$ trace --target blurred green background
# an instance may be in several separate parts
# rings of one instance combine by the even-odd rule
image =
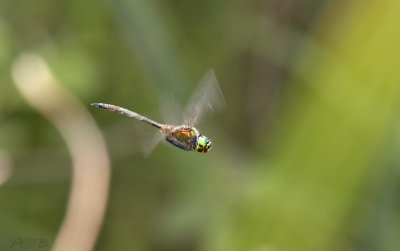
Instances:
[[[280,251],[291,250],[400,250],[400,133],[399,128],[400,69],[400,2],[396,0],[317,1],[271,0],[196,1],[162,0],[53,1],[49,0],[23,1],[2,0],[0,4],[0,152],[11,164],[10,176],[0,183],[0,250],[10,250],[10,239],[21,237],[43,238],[53,243],[65,213],[71,180],[71,161],[66,145],[56,129],[27,103],[15,87],[11,74],[11,66],[20,52],[33,51],[43,57],[62,86],[78,98],[94,117],[105,137],[112,162],[112,174],[108,207],[95,250],[228,250]],[[214,68],[227,104],[227,109],[202,121],[197,127],[213,140],[213,150],[206,155],[187,152],[161,143],[147,159],[139,153],[135,126],[139,122],[89,107],[92,102],[104,102],[120,105],[161,121],[160,100],[172,96],[184,104],[207,68]]]

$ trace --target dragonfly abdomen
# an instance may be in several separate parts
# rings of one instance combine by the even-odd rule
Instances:
[[[93,103],[91,105],[96,107],[114,112],[128,117],[134,118],[138,120],[142,121],[158,128],[159,130],[162,126],[162,125],[148,118],[137,113],[121,107],[115,105],[102,103]]]

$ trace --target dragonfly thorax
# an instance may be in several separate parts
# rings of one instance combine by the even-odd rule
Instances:
[[[189,151],[195,150],[201,153],[207,153],[211,148],[211,141],[205,136],[200,134],[198,130],[194,126],[188,125],[177,126],[169,125],[162,125],[160,129],[164,134],[168,142],[182,149]]]

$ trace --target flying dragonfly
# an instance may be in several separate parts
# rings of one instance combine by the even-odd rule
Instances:
[[[137,113],[115,105],[102,103],[94,103],[90,105],[111,111],[132,118],[142,121],[160,130],[166,141],[181,149],[188,151],[196,151],[202,153],[206,153],[212,148],[212,141],[200,133],[198,129],[194,125],[198,123],[203,116],[208,112],[217,110],[225,107],[225,103],[224,98],[214,72],[211,68],[204,75],[190,98],[185,111],[180,111],[178,115],[179,117],[183,118],[182,125],[162,124],[157,122]],[[171,116],[169,113],[165,115]]]

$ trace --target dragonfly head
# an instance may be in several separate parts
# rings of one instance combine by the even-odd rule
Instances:
[[[201,153],[206,153],[211,149],[212,145],[211,141],[206,137],[203,135],[199,135],[197,139],[197,145],[196,150]]]

